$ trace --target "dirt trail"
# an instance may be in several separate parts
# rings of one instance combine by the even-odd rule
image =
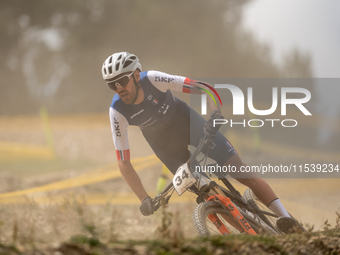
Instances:
[[[0,160],[0,178],[2,186],[1,190],[2,194],[15,191],[36,188],[52,183],[51,189],[37,190],[28,194],[29,197],[33,198],[38,210],[39,204],[51,204],[51,201],[62,201],[68,196],[82,197],[87,201],[89,213],[100,212],[102,216],[103,228],[114,212],[118,215],[124,215],[124,220],[116,218],[116,228],[120,229],[119,233],[122,238],[152,237],[160,216],[144,217],[139,213],[138,206],[139,202],[119,175],[111,174],[118,170],[115,165],[115,155],[108,118],[106,114],[98,115],[68,116],[51,117],[51,124],[55,145],[57,160],[46,161],[42,163],[38,159],[26,161],[13,154],[10,160]],[[298,219],[304,223],[315,225],[315,229],[319,229],[327,219],[334,226],[336,217],[335,212],[340,210],[340,179],[281,179],[277,178],[267,180],[289,211]],[[18,117],[14,118],[2,117],[0,121],[0,143],[9,143],[18,145],[46,147],[46,141],[43,129],[39,119],[34,117]],[[190,217],[195,204],[193,195],[188,194],[182,198],[175,195],[169,210],[175,213],[180,210],[181,220],[184,231],[189,237],[194,235]],[[138,128],[132,126],[129,130],[129,136],[132,158],[144,158],[153,154]],[[141,167],[139,174],[146,188],[150,194],[154,194],[157,181],[161,171],[161,164],[156,162],[152,166]],[[86,181],[81,185],[68,187],[61,189],[54,183],[67,183],[70,178],[79,182],[84,174],[100,169],[107,169],[103,172],[97,171],[98,181]],[[272,156],[250,154],[241,155],[248,164],[256,163],[260,160],[276,161]],[[13,196],[1,207],[10,214],[8,203],[19,203],[18,197]],[[237,183],[233,182],[242,193],[245,187]],[[100,179],[104,174],[110,174],[111,177]],[[91,180],[96,180],[92,175]],[[47,215],[44,221],[48,221]],[[69,163],[60,164],[65,161]],[[57,206],[55,213],[59,210]],[[6,226],[10,229],[11,225]]]

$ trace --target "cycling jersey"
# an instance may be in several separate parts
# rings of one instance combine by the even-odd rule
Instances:
[[[117,159],[122,161],[130,159],[130,154],[128,140],[127,129],[128,125],[134,125],[140,127],[145,138],[159,159],[174,173],[180,165],[186,162],[191,155],[187,145],[192,145],[196,147],[203,136],[204,118],[191,108],[184,102],[173,96],[171,90],[186,92],[190,92],[194,81],[184,77],[171,75],[156,71],[140,72],[140,85],[144,92],[144,101],[140,104],[125,104],[117,93],[113,98],[110,110],[110,117],[113,139],[116,150]],[[237,153],[228,140],[219,132],[217,132],[213,141],[214,145],[210,152],[209,156],[215,160],[218,164],[222,165],[233,155]],[[206,153],[206,147],[201,152]]]
[[[180,76],[170,75],[162,72],[154,71],[140,72],[140,85],[144,92],[144,101],[140,104],[125,104],[116,93],[113,98],[110,110],[110,117],[113,139],[118,160],[129,160],[130,156],[127,131],[128,124],[129,125],[139,126],[143,132],[151,132],[157,130],[161,130],[165,128],[171,119],[175,118],[176,109],[181,104],[179,99],[175,98],[172,94],[170,90],[186,92],[190,92],[190,79]]]

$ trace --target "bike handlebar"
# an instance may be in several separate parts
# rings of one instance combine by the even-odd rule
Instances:
[[[167,198],[162,199],[162,197],[159,197],[161,199],[157,199],[158,197],[157,195],[152,201],[154,203],[153,208],[154,211],[157,211],[160,207],[160,206],[168,204],[168,202],[171,196],[165,197]]]
[[[166,205],[168,202],[171,196],[172,195],[170,195],[166,197],[165,196],[169,190],[173,187],[173,183],[171,181],[166,188],[158,195],[156,196],[152,199],[154,211],[157,211],[161,205]],[[190,158],[187,162],[190,166],[190,162],[194,161],[199,154],[202,150],[205,145],[213,140],[214,136],[209,136],[205,134],[203,138],[201,139],[199,144],[192,154]]]

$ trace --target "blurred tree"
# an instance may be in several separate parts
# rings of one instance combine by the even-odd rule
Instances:
[[[310,55],[306,53],[303,53],[296,48],[292,50],[292,51],[285,55],[283,65],[283,74],[285,77],[294,78],[308,78],[312,77],[311,60],[311,59]]]
[[[173,1],[135,0],[61,0],[57,1],[49,0],[12,1],[2,0],[0,4],[0,32],[3,36],[0,42],[0,114],[24,114],[38,112],[38,108],[44,104],[51,113],[97,111],[106,111],[113,93],[107,93],[107,88],[101,78],[100,69],[103,61],[108,55],[118,51],[128,51],[137,54],[141,60],[144,70],[154,69],[195,78],[204,77],[286,77],[291,75],[295,77],[311,77],[310,58],[295,49],[282,67],[273,62],[269,46],[258,42],[254,34],[242,28],[242,9],[249,0],[219,0],[209,1],[201,0]]]

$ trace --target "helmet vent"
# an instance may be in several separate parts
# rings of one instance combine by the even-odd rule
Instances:
[[[141,73],[141,65],[137,56],[133,54],[131,54],[127,52],[119,52],[111,55],[104,61],[101,72],[104,80],[112,80],[118,77],[118,78],[123,76],[123,75],[128,73],[130,74],[134,72],[137,68]]]
[[[124,63],[123,68],[125,68],[130,65],[133,61],[129,60],[128,60]]]

